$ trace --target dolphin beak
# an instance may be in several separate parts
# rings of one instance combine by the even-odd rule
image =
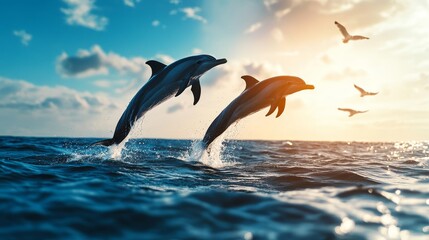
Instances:
[[[224,58],[216,60],[213,62],[215,66],[222,64],[224,64],[228,61]]]
[[[314,85],[310,85],[306,84],[303,89],[311,89],[311,90],[315,89]]]

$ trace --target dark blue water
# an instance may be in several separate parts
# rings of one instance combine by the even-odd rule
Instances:
[[[228,141],[197,162],[190,158],[195,142],[183,140],[160,140],[148,139],[130,140],[120,155],[105,148],[88,146],[94,139],[43,138],[0,137],[0,239],[80,239],[84,238],[115,239],[392,239],[429,239],[429,142],[391,143],[372,143],[273,141]]]

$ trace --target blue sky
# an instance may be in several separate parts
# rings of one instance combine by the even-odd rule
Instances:
[[[212,70],[202,78],[202,96],[198,105],[192,107],[192,95],[189,91],[177,98],[172,98],[151,111],[133,132],[134,137],[201,138],[207,127],[220,111],[243,90],[244,84],[239,76],[249,74],[262,80],[277,75],[295,75],[316,86],[315,91],[298,93],[288,97],[285,113],[280,119],[266,118],[264,113],[257,113],[241,121],[227,137],[251,139],[350,140],[371,141],[427,140],[429,110],[429,48],[429,1],[421,0],[406,3],[393,0],[215,0],[172,0],[157,1],[137,0],[55,0],[49,1],[5,0],[0,12],[0,135],[109,137],[128,102],[151,74],[144,61],[155,59],[168,63],[193,54],[206,53],[219,58],[228,58],[228,63]],[[369,36],[371,40],[344,44],[333,21],[339,21],[352,32]],[[338,111],[336,107],[349,107],[370,112],[351,118]],[[358,84],[370,91],[380,91],[379,96],[360,98],[352,84]]]
[[[190,54],[199,41],[197,32],[200,27],[199,22],[191,19],[185,19],[185,14],[179,13],[172,15],[171,12],[183,8],[182,4],[173,4],[168,1],[144,1],[135,3],[135,7],[129,7],[119,0],[93,1],[93,8],[88,15],[96,16],[99,29],[79,24],[67,24],[67,17],[62,10],[73,8],[64,1],[8,1],[2,3],[7,7],[1,9],[0,20],[3,23],[0,28],[2,35],[0,42],[3,56],[0,60],[3,75],[23,79],[41,84],[54,85],[58,84],[59,78],[55,68],[55,61],[62,52],[76,53],[77,49],[88,48],[96,44],[119,53],[124,56],[153,56],[166,51],[172,56],[178,57]],[[16,36],[11,33],[18,29],[23,29],[33,36],[27,47],[23,45]],[[198,1],[189,1],[190,6],[197,6]],[[160,21],[160,26],[153,26],[153,21]],[[106,19],[107,23],[103,25],[101,19]],[[91,85],[87,86],[72,86],[75,87],[91,87]],[[171,44],[171,39],[174,39],[174,44]],[[61,83],[68,85],[65,81]]]

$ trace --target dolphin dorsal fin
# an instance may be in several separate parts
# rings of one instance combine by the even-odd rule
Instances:
[[[260,82],[255,78],[249,75],[245,75],[241,77],[246,83],[246,87],[244,91],[250,88],[256,84]]]
[[[158,61],[154,60],[150,60],[145,63],[150,66],[152,70],[152,74],[151,77],[157,74],[161,71],[166,67],[166,65]]]

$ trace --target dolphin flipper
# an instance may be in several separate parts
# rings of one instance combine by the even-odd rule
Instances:
[[[175,96],[176,97],[180,95],[188,86],[189,81],[185,81],[185,79],[180,86],[178,91]]]
[[[200,98],[201,92],[201,88],[200,81],[199,80],[195,81],[192,85],[191,90],[193,93],[194,97],[194,101],[193,105],[196,105]]]
[[[273,102],[271,105],[271,106],[268,113],[265,115],[267,116],[271,115],[275,110],[277,107],[277,102]]]
[[[176,97],[180,95],[189,85],[190,81],[194,82],[195,81],[199,81],[199,78],[191,79],[192,75],[192,72],[198,67],[194,66],[191,66],[191,67],[187,69],[190,73],[186,76],[184,76],[184,80],[183,78],[181,85],[179,87],[178,91],[175,96]]]
[[[278,103],[278,112],[276,116],[277,119],[283,112],[285,108],[286,101],[285,97],[284,97],[280,99]]]
[[[161,71],[166,67],[166,65],[158,61],[154,60],[150,60],[145,63],[147,64],[151,67],[152,71],[152,73],[151,77],[152,77],[157,74]]]

